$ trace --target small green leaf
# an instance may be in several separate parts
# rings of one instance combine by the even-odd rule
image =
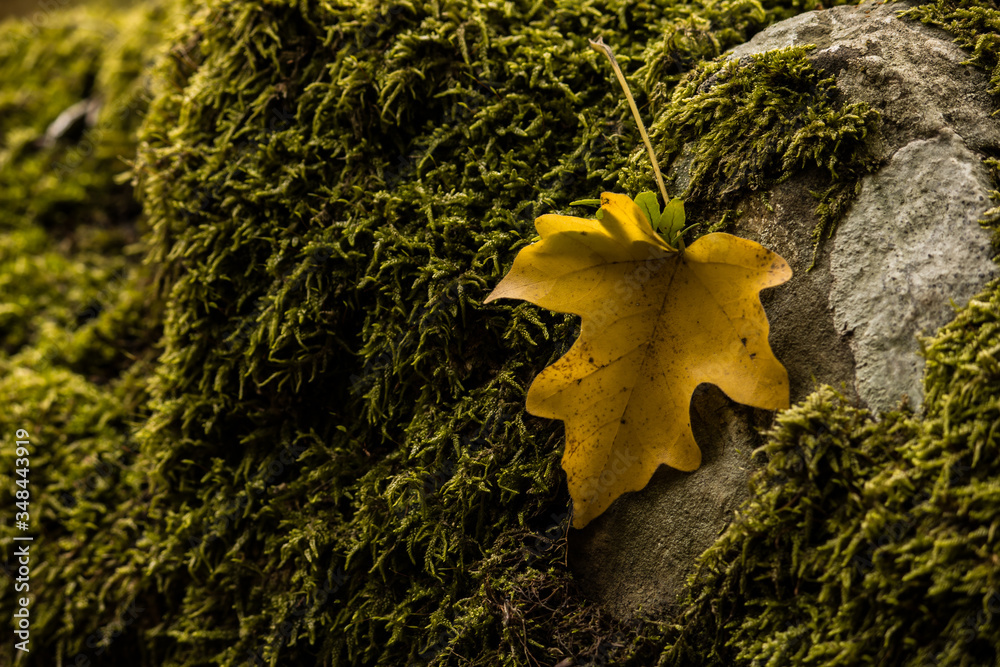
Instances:
[[[599,208],[602,204],[601,199],[583,199],[570,202],[570,206],[593,206]]]
[[[655,193],[649,191],[640,193],[635,197],[634,201],[646,216],[648,221],[655,231],[660,232],[660,226],[662,221],[658,199]]]
[[[665,208],[661,217],[662,228],[661,232],[669,244],[674,247],[678,247],[682,244],[682,240],[678,238],[685,231],[685,214],[683,200],[676,197],[670,200]]]

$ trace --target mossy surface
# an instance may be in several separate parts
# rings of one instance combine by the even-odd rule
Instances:
[[[753,504],[705,559],[685,617],[620,624],[582,597],[564,563],[569,501],[561,473],[561,427],[524,414],[524,392],[534,375],[569,347],[577,322],[524,304],[482,307],[482,300],[532,234],[532,218],[605,190],[649,188],[637,136],[604,62],[585,45],[597,33],[614,46],[666,157],[698,146],[688,193],[693,211],[710,211],[807,167],[824,169],[833,188],[864,173],[862,139],[874,121],[867,110],[837,107],[830,87],[795,49],[733,65],[705,62],[774,21],[814,8],[800,3],[454,2],[212,2],[168,12],[155,5],[115,19],[116,38],[89,39],[65,26],[94,19],[94,13],[64,14],[40,38],[78,40],[83,59],[12,36],[20,27],[0,28],[3,72],[32,72],[21,93],[0,85],[0,103],[22,109],[25,91],[38,107],[0,122],[0,195],[6,212],[0,274],[14,307],[0,313],[3,433],[26,427],[40,443],[34,460],[39,564],[34,626],[40,663],[161,665],[437,665],[618,664],[755,664],[760,656],[815,655],[814,664],[837,664],[837,650],[869,650],[876,622],[910,624],[919,615],[922,583],[946,584],[952,557],[975,573],[928,623],[947,632],[939,646],[886,643],[886,659],[918,661],[933,653],[960,665],[992,642],[987,618],[975,627],[981,642],[949,641],[986,588],[990,544],[987,468],[994,375],[970,369],[995,345],[995,297],[967,310],[930,349],[927,425],[902,412],[876,420],[826,394],[788,412],[773,435]],[[122,106],[83,168],[46,180],[88,135],[37,144],[59,112],[81,99],[129,100],[149,86],[141,130]],[[960,438],[983,444],[968,476],[941,483],[948,457],[965,457]],[[929,542],[916,524],[955,540],[964,529],[976,534],[966,551]],[[891,544],[879,545],[880,532],[903,516],[917,518]],[[117,175],[131,154],[141,210]],[[56,71],[73,74],[64,92],[44,97],[45,82]],[[166,53],[148,79],[138,77],[139,63],[158,50]],[[893,569],[911,564],[916,585],[893,587]],[[927,499],[905,490],[910,478],[934,481]],[[716,118],[758,119],[749,135]],[[887,606],[868,618],[857,591]],[[859,553],[871,566],[848,577]],[[822,560],[841,563],[829,581]]]
[[[32,653],[24,654],[5,641],[0,649],[0,663],[67,664],[79,653],[92,664],[140,664],[147,652],[139,633],[156,624],[151,616],[132,616],[143,590],[142,557],[134,548],[140,538],[148,485],[137,459],[138,445],[129,435],[145,417],[149,374],[160,332],[157,305],[142,267],[140,206],[120,174],[127,174],[147,99],[140,73],[156,58],[167,13],[162,4],[150,3],[138,9],[110,14],[92,10],[50,11],[38,25],[15,19],[0,26],[0,249],[0,430],[11,447],[0,460],[0,503],[13,514],[16,474],[12,440],[18,428],[28,431],[32,445],[28,478],[31,534]],[[90,121],[81,116],[58,132],[52,130],[67,110],[90,99],[96,103]],[[12,556],[13,516],[0,529],[5,545],[4,574],[12,578],[19,564]],[[10,620],[18,597],[10,579],[3,587],[0,615]]]

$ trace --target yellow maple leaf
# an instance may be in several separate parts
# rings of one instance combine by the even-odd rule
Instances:
[[[788,374],[768,346],[769,325],[758,292],[789,280],[792,270],[781,257],[752,241],[721,233],[707,234],[679,253],[656,234],[640,208],[628,196],[603,193],[600,221],[552,214],[539,217],[535,224],[541,240],[519,251],[511,269],[485,301],[511,297],[582,317],[581,334],[568,353],[539,374],[528,391],[526,406],[530,414],[565,421],[566,447],[562,463],[574,503],[573,527],[582,528],[624,493],[644,488],[660,463],[689,472],[700,467],[701,455],[691,429],[689,414],[691,395],[699,383],[712,383],[738,403],[771,410],[789,407]]]

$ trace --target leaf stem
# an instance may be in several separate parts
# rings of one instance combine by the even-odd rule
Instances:
[[[594,50],[604,54],[608,59],[627,98],[632,113],[637,124],[652,164],[657,183],[664,200],[664,206],[668,203],[670,199],[667,193],[660,169],[651,144],[637,107],[626,80],[618,64],[610,47],[604,43],[601,36],[596,40],[588,40],[590,45]]]

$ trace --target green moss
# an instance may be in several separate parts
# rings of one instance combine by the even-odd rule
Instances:
[[[158,31],[166,12],[154,2],[145,7],[106,18],[99,12],[87,10],[47,13],[42,29],[25,20],[10,20],[0,28],[0,80],[17,83],[0,87],[0,250],[0,286],[6,299],[0,310],[0,349],[11,355],[31,344],[55,355],[59,332],[73,332],[96,316],[123,293],[133,267],[141,263],[142,251],[135,245],[139,235],[136,223],[139,210],[129,186],[119,182],[135,149],[135,135],[148,94],[138,73],[152,60],[160,39]],[[90,100],[100,107],[88,121],[81,116],[57,136],[52,130],[63,113]],[[87,354],[62,350],[80,360]],[[106,348],[102,358],[105,362],[115,352]]]
[[[8,20],[0,32],[0,80],[17,83],[0,88],[0,210],[4,210],[2,229],[32,223],[56,228],[69,237],[83,218],[109,226],[138,212],[130,188],[115,179],[128,169],[125,161],[134,154],[135,133],[146,104],[146,87],[140,73],[151,63],[161,39],[158,30],[166,13],[154,1],[142,9],[109,13],[83,9],[44,13],[41,29],[26,19]],[[62,125],[64,131],[54,132],[59,114],[77,108],[77,122]],[[85,121],[86,111],[75,105],[89,101],[95,105],[90,119]]]
[[[28,482],[32,534],[31,589],[32,654],[17,653],[20,665],[34,655],[37,664],[56,664],[81,652],[93,665],[104,659],[137,665],[144,651],[139,633],[156,624],[148,614],[136,619],[129,611],[143,606],[142,554],[136,551],[148,491],[130,432],[143,419],[150,363],[157,334],[157,305],[152,303],[141,263],[137,205],[129,187],[116,181],[134,150],[140,111],[145,105],[139,71],[154,52],[164,11],[152,5],[106,18],[92,9],[49,13],[41,29],[18,19],[0,25],[0,170],[0,356],[0,429],[9,444],[16,429],[26,429],[32,442]],[[102,100],[102,108],[89,127],[81,122],[57,138],[45,139],[48,127],[68,108],[85,99]],[[15,458],[0,456],[0,477],[10,482],[0,489],[0,503],[14,511]],[[12,641],[0,648],[1,663],[15,665]],[[0,602],[3,616],[12,617],[14,595]],[[5,541],[19,532],[7,521],[0,531]]]
[[[544,14],[531,8],[452,3],[309,10],[218,2],[193,18],[189,33],[202,36],[196,48],[165,63],[159,78],[178,88],[159,92],[145,128],[140,178],[153,228],[150,251],[163,272],[169,303],[152,416],[141,437],[157,476],[150,541],[165,623],[172,635],[171,664],[196,664],[208,655],[224,664],[243,664],[250,653],[274,665],[317,658],[323,664],[447,664],[464,655],[478,664],[520,664],[529,655],[547,662],[604,651],[592,634],[612,624],[594,605],[580,604],[562,562],[564,545],[531,548],[548,529],[565,530],[568,499],[561,483],[556,425],[524,420],[524,386],[571,338],[573,322],[526,307],[482,308],[482,299],[526,238],[531,219],[554,201],[601,190],[601,174],[586,174],[567,157],[599,141],[607,116],[604,71],[584,45],[593,28],[621,26],[618,13],[570,4]],[[266,471],[282,450],[298,452],[275,478]],[[652,31],[652,7],[646,16],[628,17],[624,27]],[[556,624],[544,605],[577,608]]]

